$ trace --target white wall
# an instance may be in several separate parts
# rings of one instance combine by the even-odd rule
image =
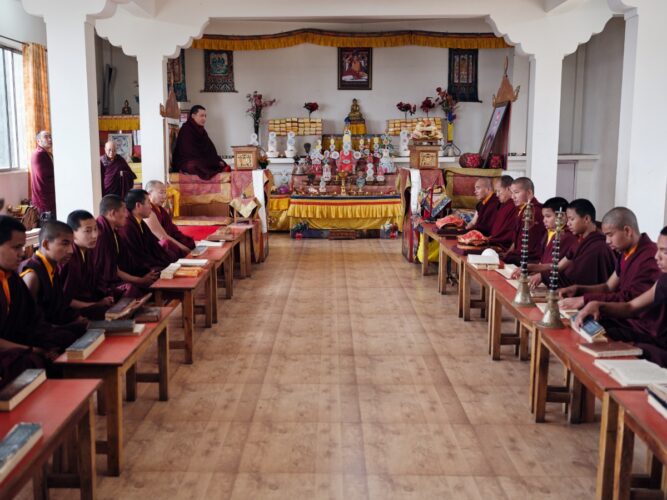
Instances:
[[[42,18],[30,15],[25,12],[19,0],[0,0],[0,35],[15,39],[21,42],[32,42],[46,45],[46,29],[45,24]],[[0,42],[4,42],[0,37]]]
[[[102,114],[103,79],[105,74],[105,69],[107,65],[114,67],[116,71],[111,83],[109,105],[109,114],[121,114],[125,99],[129,104],[133,114],[139,114],[139,105],[138,98],[139,92],[137,84],[138,77],[137,58],[125,55],[121,48],[112,46],[109,42],[96,36],[95,42],[98,100],[98,113]]]

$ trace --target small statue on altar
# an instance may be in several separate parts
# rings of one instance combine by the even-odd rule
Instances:
[[[359,192],[361,192],[363,189],[366,183],[366,179],[365,179],[362,171],[358,171],[357,175],[356,184]]]
[[[249,145],[254,146],[259,146],[258,135],[259,134],[253,133],[252,132],[250,139]]]
[[[329,152],[332,153],[336,151],[335,139],[334,136],[330,136],[329,143]]]
[[[331,165],[330,165],[328,161],[327,161],[323,164],[322,169],[322,174],[321,179],[326,182],[327,182],[331,181],[332,177]]]
[[[355,169],[356,161],[354,157],[354,151],[352,151],[351,142],[343,142],[343,149],[338,155],[336,162],[337,171],[342,172],[353,173]]]
[[[399,151],[398,155],[401,157],[407,157],[410,155],[409,146],[410,134],[408,130],[403,129],[400,133],[399,146]]]
[[[443,138],[442,132],[435,124],[434,120],[427,117],[418,121],[412,133],[412,139],[419,141],[436,142]]]
[[[350,112],[347,117],[350,122],[363,121],[364,118],[360,110],[360,107],[356,98],[355,97],[352,101]]]
[[[296,143],[295,134],[293,131],[291,131],[287,133],[287,148],[285,151],[285,157],[287,158],[291,158],[295,156],[296,155],[296,151],[295,147]]]
[[[272,158],[276,158],[280,155],[277,149],[277,136],[276,132],[271,131],[273,132],[269,132],[268,139],[268,146],[267,157]]]
[[[319,185],[319,192],[324,194],[325,192],[326,194],[326,183],[327,181],[323,178],[325,177],[321,177]]]
[[[311,151],[309,155],[311,161],[312,169],[317,175],[322,175],[322,160],[326,157],[322,154],[321,147],[322,149],[321,140],[318,139],[315,146]]]
[[[392,158],[391,160],[389,149],[382,149],[382,156],[379,163],[378,174],[395,173],[396,169],[394,165]]]
[[[121,112],[122,115],[130,115],[132,114],[132,110],[129,104],[128,100],[125,100]]]

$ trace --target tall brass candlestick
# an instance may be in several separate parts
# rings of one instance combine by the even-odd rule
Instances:
[[[521,273],[517,290],[513,303],[519,306],[530,306],[535,304],[531,296],[528,281],[528,257],[529,231],[533,221],[532,205],[529,201],[525,207],[523,217],[523,229],[520,264]]]
[[[549,290],[547,294],[547,306],[542,319],[537,324],[542,327],[549,328],[563,328],[564,325],[562,321],[558,304],[558,296],[557,292],[558,286],[558,265],[560,258],[560,241],[561,233],[565,225],[565,215],[561,209],[557,212],[556,219],[556,233],[553,238],[554,240],[552,253],[553,257],[549,281]]]

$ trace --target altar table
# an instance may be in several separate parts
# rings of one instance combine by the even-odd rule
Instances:
[[[368,196],[314,196],[292,195],[288,212],[290,219],[290,228],[294,228],[298,223],[306,223],[310,229],[349,229],[356,230],[379,229],[386,223],[394,223],[401,227],[403,214],[401,199],[400,195]]]

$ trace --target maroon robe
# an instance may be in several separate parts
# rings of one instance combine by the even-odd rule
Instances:
[[[113,296],[112,290],[103,290],[98,283],[97,272],[94,266],[94,259],[93,250],[80,249],[76,244],[73,244],[74,251],[70,260],[65,264],[59,268],[59,272],[64,294],[70,301],[74,299],[83,302],[98,302],[106,296]],[[103,319],[108,306],[99,306],[93,305],[79,310],[79,313],[89,319]]]
[[[101,172],[102,180],[102,195],[114,194],[124,199],[127,192],[133,188],[134,182],[136,176],[123,157],[116,155],[112,161],[105,154],[100,157]]]
[[[617,257],[615,272],[619,279],[619,284],[616,291],[603,293],[589,293],[582,295],[586,304],[591,301],[614,302],[629,302],[651,288],[660,276],[660,271],[655,260],[655,255],[657,251],[657,246],[646,234],[642,234],[635,250],[627,259],[623,253]],[[636,318],[624,320],[619,320],[620,326],[639,331],[649,334],[653,329],[656,319],[657,311],[652,308],[643,312]]]
[[[187,235],[183,234],[173,222],[172,218],[168,211],[163,207],[153,204],[151,204],[154,213],[167,234],[183,245],[187,247],[191,250],[195,248],[195,243],[194,239]]]
[[[56,213],[55,187],[54,178],[54,167],[51,154],[39,145],[32,154],[31,161],[31,192],[32,205],[36,207],[40,214],[46,212],[51,212],[55,219]]]
[[[142,276],[152,270],[156,269],[161,270],[170,264],[172,260],[167,252],[163,249],[158,240],[143,220],[139,222],[134,216],[130,215],[127,219],[125,224],[118,232],[120,239],[120,243],[123,249],[119,263],[121,269],[126,272],[135,276]]]
[[[504,251],[508,250],[514,240],[515,225],[515,221],[517,209],[512,200],[509,200],[504,203],[499,203],[497,212],[492,225],[491,233],[489,237],[489,244],[499,246]]]
[[[34,272],[37,276],[39,283],[39,290],[36,299],[36,305],[40,308],[44,318],[48,322],[55,325],[68,325],[77,319],[78,314],[70,305],[71,299],[68,299],[63,292],[63,288],[59,274],[56,268],[53,269],[53,276],[49,278],[49,272],[38,251],[29,259],[22,264],[22,277],[25,273]],[[74,325],[71,329],[76,331],[81,336],[86,330],[79,325],[77,329]]]
[[[643,357],[667,369],[667,273],[661,273],[655,285],[654,305],[648,311],[654,319],[650,332],[645,332],[628,327],[624,320],[612,318],[602,318],[600,322],[605,327],[607,336],[613,339],[634,343],[643,350]]]
[[[92,261],[97,277],[97,289],[106,296],[112,295],[116,300],[122,296],[137,297],[142,296],[142,290],[132,284],[123,282],[118,275],[119,262],[126,260],[124,249],[120,244],[120,237],[103,215],[97,216],[98,238],[96,246],[92,252]]]
[[[54,327],[45,321],[29,290],[20,276],[16,273],[10,273],[8,279],[11,300],[8,305],[4,292],[0,291],[0,338],[20,344],[36,347],[40,347],[48,350],[55,349],[62,351],[76,340],[80,336],[60,327]]]
[[[546,234],[546,229],[544,226],[542,212],[542,206],[536,198],[532,198],[530,202],[533,212],[532,223],[528,232],[528,263],[536,263],[540,261],[544,248],[542,244]],[[514,224],[514,235],[513,248],[503,259],[505,263],[518,264],[520,263],[524,221],[523,223],[523,218],[525,206],[520,209],[517,210]]]
[[[567,268],[559,273],[559,287],[565,287],[573,285],[595,285],[605,283],[613,272],[615,265],[615,255],[606,243],[606,238],[602,233],[595,231],[582,240],[565,255],[570,262]],[[549,272],[542,272],[542,281],[548,284]]]
[[[178,171],[192,175],[196,175],[205,180],[208,180],[225,169],[219,164],[222,160],[218,154],[214,144],[209,137],[204,127],[197,124],[191,118],[181,126],[178,134],[172,158],[172,166],[174,171]]]
[[[564,256],[568,255],[578,243],[578,239],[573,234],[566,230],[562,230],[560,237],[560,243],[559,260]],[[541,245],[543,249],[540,261],[541,264],[553,264],[553,252],[554,238],[548,241],[548,232],[545,232]]]
[[[477,221],[473,229],[480,231],[485,236],[490,236],[491,234],[496,214],[497,214],[500,203],[495,193],[492,193],[489,199],[480,201],[476,206],[477,216]]]
[[[40,368],[46,368],[46,360],[38,354],[26,349],[18,348],[13,349],[4,349],[0,350],[0,389],[6,386],[27,369]]]

